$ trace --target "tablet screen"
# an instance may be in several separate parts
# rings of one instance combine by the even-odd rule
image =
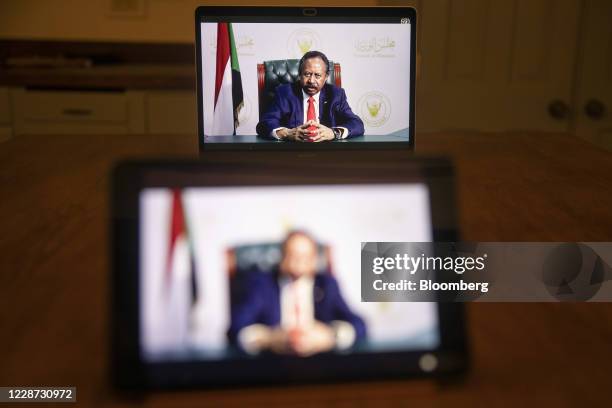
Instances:
[[[299,8],[286,8],[273,15],[264,8],[254,11],[227,9],[228,15],[220,16],[204,6],[200,12],[196,27],[198,47],[200,137],[202,145],[251,143],[260,144],[282,141],[371,142],[400,142],[412,144],[414,112],[413,102],[414,54],[414,17],[399,10],[392,17],[389,10],[371,9],[369,15],[349,9],[331,11],[317,10],[318,15],[305,18]],[[317,122],[316,126],[301,127],[311,120]]]
[[[144,188],[139,195],[139,285],[140,354],[145,363],[239,359],[262,359],[284,356],[307,358],[321,354],[365,354],[436,349],[440,343],[438,307],[435,303],[362,302],[360,290],[360,261],[361,241],[421,242],[432,240],[430,194],[425,183],[407,184],[196,187],[178,189],[162,188]]]

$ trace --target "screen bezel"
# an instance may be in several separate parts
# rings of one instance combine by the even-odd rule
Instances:
[[[200,6],[195,10],[196,60],[198,127],[197,136],[200,153],[219,150],[352,150],[390,148],[409,151],[413,151],[415,146],[415,121],[416,57],[416,27],[417,21],[416,10],[411,7],[288,7],[253,6],[246,7],[238,6]],[[310,21],[314,22],[318,19],[333,19],[340,22],[345,22],[350,19],[367,19],[371,21],[376,19],[401,18],[406,16],[410,19],[411,31],[410,54],[409,124],[409,137],[407,141],[353,143],[345,141],[336,141],[321,143],[290,143],[279,141],[272,141],[264,143],[208,143],[204,141],[202,79],[202,63],[201,30],[200,25],[204,18],[226,19],[230,21],[234,19],[249,19],[266,18],[289,19],[293,21]],[[306,15],[306,10],[316,10],[316,15]]]
[[[148,363],[142,360],[140,351],[139,254],[139,195],[143,189],[157,187],[278,186],[290,185],[381,184],[404,182],[421,182],[426,184],[430,193],[434,241],[458,241],[454,200],[454,179],[452,167],[447,160],[437,159],[410,160],[403,165],[380,166],[372,167],[358,163],[352,167],[346,164],[355,160],[340,160],[323,169],[316,169],[303,177],[288,176],[286,169],[295,168],[302,159],[296,155],[281,163],[271,163],[259,159],[260,165],[210,157],[206,160],[192,161],[144,161],[124,162],[115,168],[112,177],[111,205],[112,291],[112,380],[119,387],[125,389],[194,388],[279,383],[294,383],[376,379],[395,377],[437,377],[464,372],[468,363],[468,353],[464,325],[464,311],[462,303],[438,303],[438,315],[440,331],[440,346],[434,350],[419,350],[370,354],[334,355],[320,355],[307,358],[291,357],[233,360]],[[419,359],[426,353],[434,354],[438,358],[439,368],[433,373],[424,372],[419,366]],[[335,169],[332,177],[322,177],[331,168]]]

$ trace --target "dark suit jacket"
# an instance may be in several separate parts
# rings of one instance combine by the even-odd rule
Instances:
[[[279,274],[278,270],[270,273],[251,272],[249,279],[241,283],[246,287],[240,299],[232,302],[231,311],[231,322],[228,334],[231,343],[237,344],[237,336],[240,330],[250,325],[258,323],[273,327],[279,325],[281,321]],[[366,338],[366,328],[362,319],[351,311],[341,295],[337,281],[328,273],[315,275],[313,294],[314,298],[314,314],[315,319],[324,323],[330,323],[335,320],[345,321],[351,324],[355,330],[356,341]]]
[[[275,97],[268,109],[263,115],[256,129],[259,136],[269,138],[272,130],[280,127],[293,128],[304,124],[304,113],[302,89],[298,83],[281,85],[277,87]],[[364,126],[362,120],[353,113],[346,99],[346,95],[343,89],[326,83],[320,92],[319,105],[320,123],[328,127],[346,127],[349,131],[349,137],[364,135]]]

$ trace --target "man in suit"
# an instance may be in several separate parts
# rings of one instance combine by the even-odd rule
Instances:
[[[274,99],[256,127],[257,134],[263,137],[288,141],[311,142],[317,142],[343,139],[364,134],[364,126],[362,120],[352,112],[343,89],[326,83],[330,68],[329,61],[325,55],[318,51],[309,51],[301,58],[298,68],[298,81],[293,84],[285,84],[277,87]]]
[[[254,354],[264,351],[305,356],[336,349],[343,350],[352,347],[356,341],[364,339],[366,335],[366,328],[362,319],[350,310],[342,296],[336,280],[328,273],[317,273],[318,250],[315,241],[304,232],[294,231],[288,235],[282,246],[283,256],[278,268],[272,272],[264,273],[253,271],[249,274],[251,280],[245,284],[246,290],[238,301],[233,302],[231,310],[231,322],[228,334],[229,340],[247,353]]]

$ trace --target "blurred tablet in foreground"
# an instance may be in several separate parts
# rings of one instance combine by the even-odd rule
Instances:
[[[444,160],[411,160],[406,167],[392,170],[367,170],[338,166],[333,177],[322,177],[314,168],[307,177],[283,176],[284,172],[272,165],[230,170],[226,165],[202,162],[159,163],[127,162],[115,169],[113,184],[113,377],[123,387],[177,387],[284,382],[321,381],[398,376],[444,374],[463,370],[466,360],[461,304],[360,301],[360,261],[361,241],[413,242],[456,239],[451,168]]]

